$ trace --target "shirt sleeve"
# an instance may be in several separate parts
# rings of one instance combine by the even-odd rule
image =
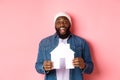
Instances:
[[[82,72],[88,74],[92,73],[93,69],[94,66],[92,61],[89,47],[86,41],[84,43],[83,56],[85,64],[86,65]]]
[[[38,51],[37,60],[35,66],[36,71],[41,74],[45,74],[46,73],[43,67],[44,57],[43,53],[44,55],[44,50],[42,40],[39,45]]]

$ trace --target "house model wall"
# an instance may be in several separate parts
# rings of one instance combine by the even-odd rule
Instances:
[[[64,59],[65,63],[65,68],[68,69],[74,68],[73,63],[72,65],[72,61],[74,58],[74,51],[70,49],[70,44],[65,44],[61,43],[52,51],[51,51],[50,55],[51,53],[51,60],[53,63],[53,64],[54,69],[58,69],[62,68],[59,66],[63,66],[61,65],[60,64],[61,59]]]

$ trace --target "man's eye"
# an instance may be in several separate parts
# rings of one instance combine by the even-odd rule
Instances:
[[[59,22],[56,22],[56,24],[59,24]]]
[[[65,24],[70,22],[68,22],[68,21],[64,21]]]
[[[65,24],[67,24],[66,20],[64,23]]]

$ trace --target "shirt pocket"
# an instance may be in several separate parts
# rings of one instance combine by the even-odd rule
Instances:
[[[75,50],[75,57],[82,57],[83,50],[82,47],[76,47]]]
[[[51,60],[51,54],[50,54],[52,50],[51,49],[50,47],[44,47],[45,54],[44,52],[45,61],[46,60]]]

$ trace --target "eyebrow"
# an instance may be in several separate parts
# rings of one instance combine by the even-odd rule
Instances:
[[[64,22],[65,21],[70,21],[66,18],[62,18]],[[55,21],[57,21],[61,20],[61,18],[59,18]]]

